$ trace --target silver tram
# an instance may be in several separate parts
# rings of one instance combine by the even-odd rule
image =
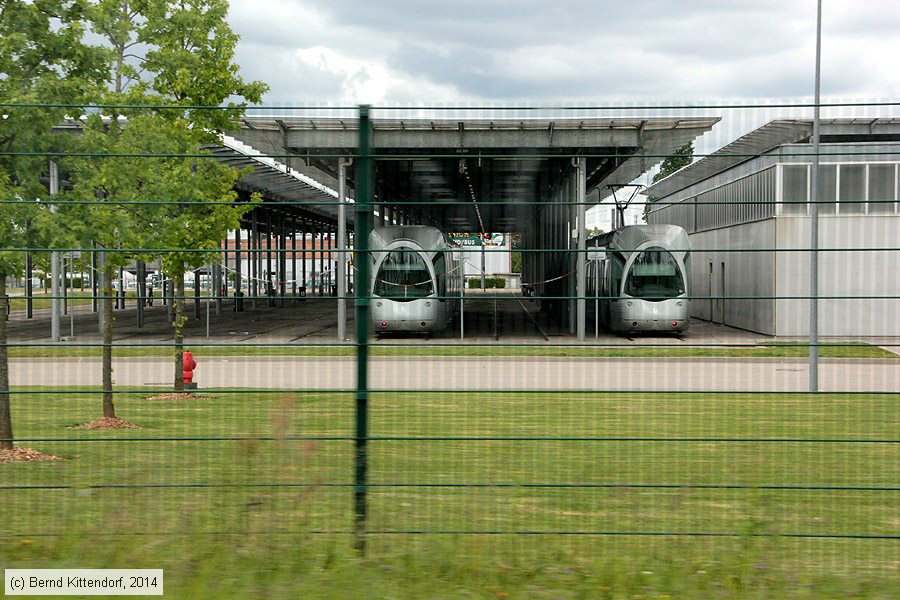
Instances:
[[[370,313],[373,330],[377,332],[438,332],[446,328],[453,315],[457,313],[464,283],[464,265],[457,246],[446,234],[435,228],[426,226],[389,226],[373,229],[369,237],[373,274],[370,287]]]
[[[590,263],[588,285],[589,294],[594,295],[596,316],[608,329],[618,332],[666,331],[683,332],[689,327],[689,291],[690,257],[688,236],[683,228],[673,225],[636,225],[623,227],[609,233],[591,238],[587,244]]]

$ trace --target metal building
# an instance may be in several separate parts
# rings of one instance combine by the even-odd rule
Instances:
[[[689,233],[692,250],[692,317],[776,336],[806,336],[809,328],[810,202],[812,121],[806,120],[775,120],[649,187],[647,193],[652,200],[649,222],[682,225]],[[819,334],[829,336],[900,336],[900,215],[898,211],[898,165],[900,161],[900,119],[823,119],[821,126],[819,197]]]

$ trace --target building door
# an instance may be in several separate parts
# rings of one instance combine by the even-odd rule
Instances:
[[[725,277],[725,263],[721,262],[716,297],[714,308],[713,322],[718,323],[725,323],[725,298],[726,294]]]
[[[710,260],[709,265],[707,295],[709,305],[708,306],[708,319],[713,322],[714,314],[713,282],[713,264]]]

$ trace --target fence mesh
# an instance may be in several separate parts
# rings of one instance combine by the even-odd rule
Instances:
[[[207,589],[297,590],[291,573],[306,572],[308,586],[336,576],[332,568],[362,569],[372,582],[429,574],[488,595],[503,593],[504,578],[482,570],[543,568],[538,580],[585,587],[588,597],[625,590],[678,589],[687,593],[783,590],[806,584],[826,594],[879,593],[897,584],[900,268],[896,102],[824,104],[819,197],[811,197],[810,105],[691,104],[641,107],[255,108],[247,111],[247,126],[219,147],[170,156],[146,148],[115,155],[35,148],[7,156],[40,158],[44,165],[35,175],[49,192],[41,198],[5,197],[3,203],[30,211],[14,226],[32,231],[51,213],[74,235],[33,236],[2,251],[19,259],[4,283],[10,306],[5,328],[13,450],[2,451],[0,526],[7,564],[163,565],[173,590],[188,596],[200,573]],[[150,177],[166,161],[214,161],[240,169],[235,198],[79,197],[76,178],[86,162]],[[683,227],[687,247],[614,246],[597,231],[644,220]],[[611,197],[692,140],[694,161],[614,216]],[[369,230],[426,224],[456,237],[446,248],[370,247]],[[120,235],[118,247],[90,243],[120,225],[183,228],[180,238]],[[223,237],[199,242],[193,231],[213,219],[234,220]],[[811,253],[809,205],[821,213],[820,251]],[[337,242],[345,171],[349,246]],[[404,253],[404,278],[380,267],[379,256]],[[811,299],[818,301],[820,341],[808,342]],[[599,204],[604,222],[586,234],[585,211]],[[813,259],[820,265],[820,291],[811,297],[809,271]],[[197,390],[185,387],[191,352]],[[41,111],[41,105],[14,105],[3,110]],[[112,326],[112,343],[103,342],[102,321]],[[680,313],[665,313],[676,299],[688,306]],[[632,301],[650,312],[630,319]],[[177,241],[169,246],[140,244],[149,239]],[[407,278],[422,267],[429,281]]]

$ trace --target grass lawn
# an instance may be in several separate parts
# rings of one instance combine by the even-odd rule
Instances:
[[[12,397],[14,430],[22,445],[67,458],[64,462],[0,464],[0,567],[165,568],[166,597],[477,598],[890,598],[899,585],[898,434],[900,395],[594,394],[432,393],[372,394],[369,404],[368,551],[363,559],[352,551],[354,398],[351,394],[236,392],[182,400],[149,400],[139,390],[118,395],[118,415],[142,426],[142,430],[94,431],[67,428],[99,416],[100,397],[49,390],[21,390]]]
[[[386,345],[375,341],[370,347],[370,356],[452,356],[475,357],[531,356],[597,358],[618,357],[701,358],[718,357],[741,358],[808,358],[808,346],[799,343],[775,343],[756,346],[698,346],[686,345],[648,346],[584,347],[572,345],[489,345],[467,345],[454,342]],[[208,356],[355,356],[355,346],[300,343],[292,345],[273,344],[267,345],[210,343],[188,341],[189,346],[197,355]],[[101,357],[101,347],[89,345],[45,345],[32,344],[24,346],[9,346],[10,358]],[[900,359],[899,355],[870,344],[860,343],[820,344],[820,358]],[[120,357],[141,357],[170,356],[173,350],[171,345],[159,344],[155,345],[115,345],[114,355]]]

